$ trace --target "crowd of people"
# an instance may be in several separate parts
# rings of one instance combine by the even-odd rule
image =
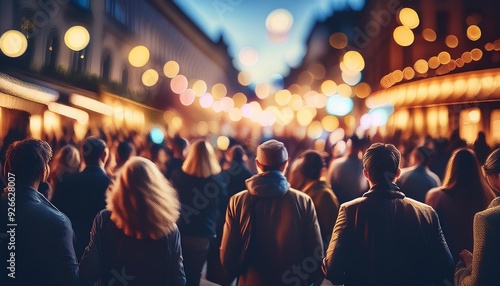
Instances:
[[[500,285],[500,251],[499,247],[500,197],[500,149],[490,148],[480,133],[477,141],[470,147],[454,132],[449,140],[427,138],[423,141],[402,140],[396,135],[382,143],[373,138],[349,137],[342,153],[332,145],[332,154],[279,138],[264,140],[253,150],[234,141],[225,152],[215,149],[206,138],[190,140],[177,136],[160,145],[134,137],[111,140],[102,136],[89,136],[77,144],[71,141],[51,143],[36,139],[4,141],[2,158],[1,203],[2,222],[0,226],[0,285],[199,285],[206,264],[206,279],[220,285],[257,285],[320,285],[325,278],[338,285]]]

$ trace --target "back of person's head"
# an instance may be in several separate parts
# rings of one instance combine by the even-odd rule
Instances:
[[[153,143],[150,148],[151,160],[152,161],[156,163],[165,163],[167,159],[167,152],[165,148],[162,144],[159,144]]]
[[[479,163],[475,155],[474,151],[466,148],[459,148],[453,152],[448,162],[444,178],[442,184],[443,189],[450,191],[460,192],[465,196],[472,198],[482,198],[486,206],[493,197],[492,189],[490,189],[481,173]]]
[[[108,156],[105,156],[107,151],[107,146],[104,140],[93,137],[87,137],[82,141],[81,146],[81,151],[83,155],[84,161],[87,166],[91,165],[92,166],[99,165],[99,161],[103,161],[104,164]]]
[[[131,156],[135,156],[135,148],[130,142],[126,141],[121,141],[117,147],[116,154],[116,160],[117,162],[122,164],[126,162]]]
[[[348,146],[349,144],[352,151],[358,151],[363,149],[364,144],[364,140],[360,138],[355,134],[348,139]]]
[[[36,139],[24,139],[24,140],[13,142],[8,148],[6,154],[6,158],[4,166],[4,177],[7,178],[8,173],[12,173],[15,176],[16,184],[23,185],[33,186],[34,183],[43,179],[44,173],[45,171],[48,176],[48,165],[53,153],[49,144],[44,141]]]
[[[293,188],[301,190],[305,186],[307,182],[312,181],[316,181],[320,179],[321,174],[324,164],[323,159],[319,153],[313,150],[306,150],[301,153],[294,161],[291,166],[287,177],[288,181]]]
[[[497,149],[490,153],[482,167],[482,169],[485,175],[493,175],[500,174],[500,148]]]
[[[81,161],[80,154],[77,148],[73,145],[67,144],[60,149],[56,152],[53,159],[51,163],[51,177],[55,179],[61,179],[61,175],[67,175],[78,172],[80,167]]]
[[[152,239],[160,239],[175,229],[175,224],[179,216],[180,204],[175,190],[166,179],[153,162],[147,159],[140,157],[131,157],[125,164],[116,182],[106,200],[107,204],[107,208],[111,213],[111,218],[118,228],[122,230],[126,235],[139,239],[149,238]]]
[[[430,162],[430,160],[433,154],[433,150],[425,146],[420,146],[415,148],[412,152],[413,159],[415,164],[421,165],[428,166]]]
[[[228,160],[231,161],[238,162],[240,163],[244,161],[244,158],[246,154],[242,146],[240,145],[234,145],[227,151],[228,153]]]
[[[399,172],[399,166],[401,158],[401,154],[397,148],[393,144],[374,143],[366,150],[363,156],[363,167],[368,173],[369,179],[373,184],[384,183],[390,183],[396,178]]]
[[[188,141],[184,138],[178,135],[175,135],[172,141],[172,150],[174,153],[174,155],[182,155],[184,151],[188,146]]]
[[[259,145],[257,149],[256,159],[257,167],[264,172],[281,170],[285,168],[288,161],[288,154],[287,150],[285,146],[282,142],[272,139]]]
[[[182,170],[187,174],[195,177],[206,178],[221,173],[221,167],[215,155],[215,152],[213,148],[210,143],[204,140],[197,140],[192,144],[190,145],[190,149],[182,166]]]

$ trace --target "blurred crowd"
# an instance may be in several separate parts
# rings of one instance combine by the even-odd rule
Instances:
[[[500,263],[498,248],[478,248],[478,240],[486,235],[485,225],[480,229],[478,216],[494,206],[495,197],[500,196],[500,163],[498,146],[489,146],[482,131],[474,143],[468,145],[455,130],[449,138],[403,138],[400,131],[389,138],[351,136],[318,148],[312,141],[289,138],[266,138],[255,144],[231,139],[227,149],[221,151],[207,138],[167,138],[160,144],[154,143],[149,135],[136,132],[110,134],[98,129],[78,143],[70,135],[56,140],[33,140],[13,129],[4,138],[0,151],[2,199],[2,216],[9,217],[8,193],[13,184],[8,174],[14,174],[16,187],[16,280],[10,279],[7,274],[9,256],[6,245],[2,241],[1,285],[110,285],[114,280],[126,285],[199,285],[203,269],[206,264],[206,279],[221,285],[231,285],[236,278],[238,285],[320,285],[325,277],[335,284],[359,285],[500,285],[500,275],[486,277],[479,257],[489,251],[495,251],[489,263]],[[3,219],[0,235],[9,233]]]

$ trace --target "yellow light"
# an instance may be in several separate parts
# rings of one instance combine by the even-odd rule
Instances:
[[[167,121],[167,123],[171,122],[172,119],[176,116],[175,112],[171,110],[168,110],[164,112],[163,117],[166,123]]]
[[[217,145],[218,149],[222,151],[226,151],[228,149],[230,142],[229,138],[225,136],[219,136],[217,139]]]
[[[406,67],[403,71],[403,75],[404,79],[409,80],[413,79],[415,75],[415,71],[410,67]]]
[[[325,80],[321,85],[321,92],[326,95],[328,96],[333,94],[337,92],[337,84],[332,80]]]
[[[427,28],[423,30],[422,35],[425,40],[429,42],[433,42],[437,39],[437,35],[436,35],[435,31],[429,28]]]
[[[329,115],[324,117],[323,117],[322,121],[321,119],[322,127],[328,132],[332,132],[338,128],[339,126],[339,122],[338,118],[334,116]]]
[[[468,116],[470,120],[472,123],[476,123],[480,121],[481,117],[481,114],[479,110],[478,109],[474,109],[470,111],[469,110]]]
[[[188,82],[187,78],[183,75],[178,75],[173,78],[172,79],[170,83],[171,90],[175,93],[180,94],[186,90],[188,86]]]
[[[456,66],[459,67],[463,67],[465,63],[463,59],[462,58],[458,58],[455,62],[456,62]]]
[[[252,81],[250,73],[247,71],[242,71],[238,73],[238,81],[241,85],[246,86],[250,85]]]
[[[438,59],[440,63],[444,65],[449,63],[451,59],[451,57],[449,53],[445,51],[438,53]]]
[[[171,122],[172,126],[175,130],[180,130],[182,127],[183,123],[182,119],[178,116],[177,116],[173,118]]]
[[[159,78],[158,72],[155,71],[157,70],[151,69],[147,69],[142,75],[142,82],[145,86],[149,87],[153,86],[158,82]]]
[[[349,85],[345,84],[339,84],[337,88],[338,93],[340,96],[347,97],[351,97],[352,95],[352,89]]]
[[[480,39],[481,35],[481,29],[476,25],[470,25],[467,29],[467,37],[472,41],[476,41]]]
[[[288,10],[284,9],[276,9],[270,13],[267,17],[266,22],[266,27],[269,32],[273,34],[277,34],[279,35],[288,33],[291,28],[293,24],[293,16]]]
[[[329,38],[329,42],[332,47],[338,49],[342,49],[346,47],[348,43],[348,39],[346,35],[344,33],[340,32],[335,32],[337,33],[333,33]]]
[[[179,64],[175,61],[172,60],[165,63],[163,70],[164,73],[166,77],[171,78],[177,76],[180,70]]]
[[[83,124],[79,124],[78,122],[74,124],[74,130],[75,136],[77,140],[82,140],[84,139],[86,134],[87,134],[88,126]]]
[[[428,70],[429,66],[427,62],[423,59],[420,59],[415,62],[414,67],[415,71],[416,71],[421,74],[425,74]]]
[[[226,96],[227,92],[227,90],[224,84],[220,83],[216,83],[211,89],[212,94],[215,100],[216,99],[220,99]]]
[[[454,35],[448,35],[445,40],[446,45],[450,48],[454,48],[457,47],[459,42],[457,37]]]
[[[90,40],[90,35],[87,29],[82,26],[73,26],[66,31],[64,38],[65,43],[71,50],[78,51],[83,50],[88,44]]]
[[[258,98],[263,99],[267,98],[269,96],[270,92],[270,85],[266,83],[261,83],[257,85],[255,89],[255,92]]]
[[[55,129],[58,128],[59,123],[59,119],[57,115],[56,117],[56,114],[48,110],[46,110],[43,115],[43,124],[44,132],[46,133],[51,132]]]
[[[289,106],[293,111],[297,111],[301,109],[302,108],[304,104],[303,100],[301,96],[297,94],[292,94],[292,96],[291,100],[289,104]]]
[[[354,116],[352,115],[346,115],[344,118],[344,122],[346,125],[348,127],[352,129],[354,128],[356,124],[356,120]]]
[[[472,56],[470,52],[464,52],[461,57],[461,58],[464,62],[465,63],[470,63],[472,60]]]
[[[393,33],[393,37],[396,43],[401,46],[405,47],[410,45],[413,43],[414,39],[414,35],[412,31],[408,27],[404,26],[400,26],[396,27]]]
[[[233,99],[235,106],[240,108],[247,102],[247,98],[246,95],[240,92],[237,93],[233,95]]]
[[[279,105],[284,106],[288,104],[290,102],[291,98],[291,93],[287,89],[283,89],[276,92],[275,96],[275,100]]]
[[[209,127],[208,123],[204,121],[200,121],[199,123],[198,121],[196,128],[198,135],[202,136],[206,136],[209,132]]]
[[[228,116],[232,121],[236,122],[241,120],[242,118],[242,113],[240,108],[233,108],[228,112]]]
[[[472,60],[477,61],[478,61],[482,58],[483,54],[482,50],[478,48],[473,48],[475,49],[471,50],[471,54]]]
[[[41,115],[31,115],[30,118],[29,126],[31,135],[31,137],[39,139],[42,139],[42,124],[43,124]],[[0,114],[1,116],[1,112]]]
[[[419,24],[419,17],[415,10],[414,10],[410,8],[402,8],[399,14],[399,19],[402,25],[406,26],[408,28],[412,29],[416,28]]]
[[[310,124],[314,118],[316,109],[307,107],[305,107],[297,112],[297,120],[300,126],[306,126]]]
[[[429,59],[428,64],[431,69],[436,69],[438,66],[439,68],[440,62],[437,56],[434,56]]]
[[[353,51],[349,51],[345,53],[343,57],[343,61],[348,69],[354,72],[359,72],[363,70],[365,66],[365,64],[364,60],[362,56],[359,52]]]
[[[309,138],[313,139],[317,139],[321,136],[323,132],[323,128],[321,122],[317,121],[310,122],[312,123],[308,125],[307,130],[307,134]]]
[[[207,86],[205,82],[206,81],[200,80],[196,80],[198,81],[195,81],[192,87],[194,93],[196,97],[199,97],[204,94],[207,90]]]
[[[89,117],[88,113],[79,109],[75,108],[65,105],[54,102],[50,102],[49,104],[48,102],[48,109],[53,112],[67,117],[75,119],[78,123],[83,124],[87,124]]]
[[[24,54],[27,48],[28,44],[26,36],[20,32],[16,30],[7,30],[0,38],[0,49],[6,56],[14,58],[18,57]]]
[[[354,88],[354,92],[357,97],[360,98],[365,98],[369,96],[371,92],[371,88],[369,84],[364,82],[361,82]]]
[[[69,101],[73,104],[90,110],[99,113],[110,116],[113,114],[113,108],[109,105],[103,103],[97,100],[81,95],[73,93],[74,94],[70,94]]]
[[[150,55],[149,51],[147,47],[140,45],[142,46],[137,46],[132,49],[129,53],[128,59],[130,64],[135,67],[140,67],[144,66],[148,62]]]

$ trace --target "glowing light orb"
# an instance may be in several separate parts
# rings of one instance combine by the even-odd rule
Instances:
[[[88,31],[85,27],[81,26],[73,26],[67,30],[64,36],[64,41],[67,46],[72,50],[77,51],[83,50],[88,44],[90,40],[90,35]]]
[[[135,46],[129,53],[128,59],[130,64],[135,67],[141,67],[147,64],[148,60],[149,60],[150,54],[148,48],[144,46]]]
[[[0,49],[6,56],[14,58],[18,57],[24,54],[27,48],[28,44],[26,36],[20,32],[15,30],[9,30],[4,33],[0,38]]]

